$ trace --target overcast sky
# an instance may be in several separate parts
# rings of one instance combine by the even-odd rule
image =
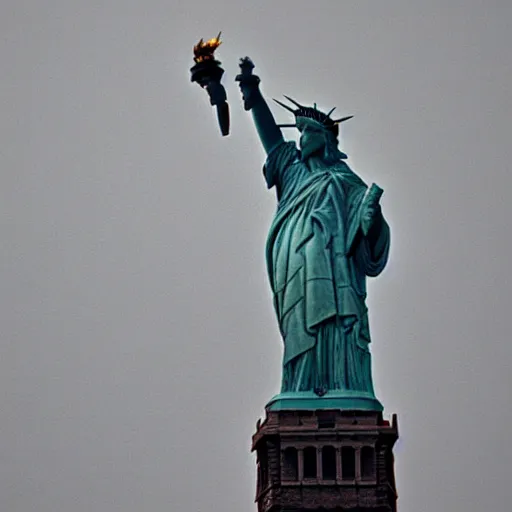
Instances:
[[[0,136],[1,193],[0,496],[2,512],[146,512],[168,510],[228,512],[254,510],[255,464],[249,441],[266,402],[279,390],[282,350],[266,275],[263,246],[275,207],[275,193],[266,189],[261,170],[264,157],[250,115],[244,111],[234,79],[240,56],[253,58],[267,98],[288,94],[299,101],[356,117],[343,125],[341,147],[355,173],[385,189],[381,204],[392,230],[392,250],[387,270],[368,285],[375,389],[387,415],[398,413],[401,438],[395,449],[400,512],[509,510],[512,499],[511,459],[511,233],[512,3],[508,0],[275,2],[126,0],[3,0],[0,9]],[[232,135],[222,138],[205,92],[189,81],[193,44],[221,30],[225,41],[217,53],[224,66],[232,120]],[[291,122],[287,111],[272,106],[279,122]]]

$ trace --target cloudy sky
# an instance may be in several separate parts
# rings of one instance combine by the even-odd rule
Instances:
[[[272,2],[128,0],[3,0],[0,9],[0,129],[1,201],[0,487],[1,509],[9,512],[224,511],[254,510],[255,464],[249,441],[267,400],[279,390],[282,351],[264,267],[264,242],[275,207],[275,192],[267,190],[260,171],[265,156],[234,82],[240,56],[251,55],[267,98],[288,94],[300,101],[356,117],[345,125],[341,144],[353,169],[365,180],[384,187],[383,209],[393,231],[392,252],[386,272],[368,285],[375,387],[387,415],[398,412],[401,438],[395,449],[400,512],[508,510],[512,499],[510,426],[512,422],[510,314],[511,151],[512,5],[508,0]],[[225,41],[217,53],[223,64],[232,117],[232,135],[222,139],[205,93],[189,81],[193,44],[221,30]],[[284,110],[272,107],[280,123],[291,120]]]

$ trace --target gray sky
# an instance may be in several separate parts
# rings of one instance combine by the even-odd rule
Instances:
[[[266,190],[261,171],[264,155],[233,80],[240,56],[252,56],[267,97],[285,95],[356,117],[344,125],[341,148],[349,154],[349,164],[365,180],[384,187],[383,208],[392,229],[392,253],[386,273],[368,285],[375,387],[387,414],[398,412],[401,438],[395,450],[400,512],[508,510],[511,498],[512,351],[510,341],[510,176],[512,4],[506,0],[282,2],[181,2],[117,0],[4,0],[0,8],[0,118],[2,320],[0,354],[0,509],[11,512],[220,511],[254,510],[255,470],[249,441],[267,400],[279,389],[282,347],[273,313],[264,263],[264,242],[275,207],[274,192]],[[232,136],[222,139],[204,91],[189,82],[193,43],[222,29],[225,39],[217,55],[223,63],[232,116]],[[285,111],[273,109],[280,123],[291,120]]]

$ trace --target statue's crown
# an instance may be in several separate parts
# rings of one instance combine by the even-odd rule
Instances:
[[[338,119],[332,119],[330,116],[336,107],[333,107],[327,114],[317,109],[316,102],[312,108],[300,104],[288,96],[283,96],[298,108],[294,109],[275,99],[273,100],[281,106],[294,114],[296,118],[301,117],[309,118],[322,124],[325,128],[333,133],[337,136],[339,131],[339,124],[344,121],[351,119],[354,116],[349,116]],[[296,124],[282,124],[278,127],[296,127]]]

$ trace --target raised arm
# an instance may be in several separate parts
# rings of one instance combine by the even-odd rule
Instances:
[[[240,60],[241,73],[235,78],[239,83],[243,98],[245,110],[251,111],[259,137],[267,154],[275,147],[279,144],[284,141],[281,130],[277,125],[271,112],[259,88],[260,78],[252,73],[254,65],[249,57],[245,57]]]

